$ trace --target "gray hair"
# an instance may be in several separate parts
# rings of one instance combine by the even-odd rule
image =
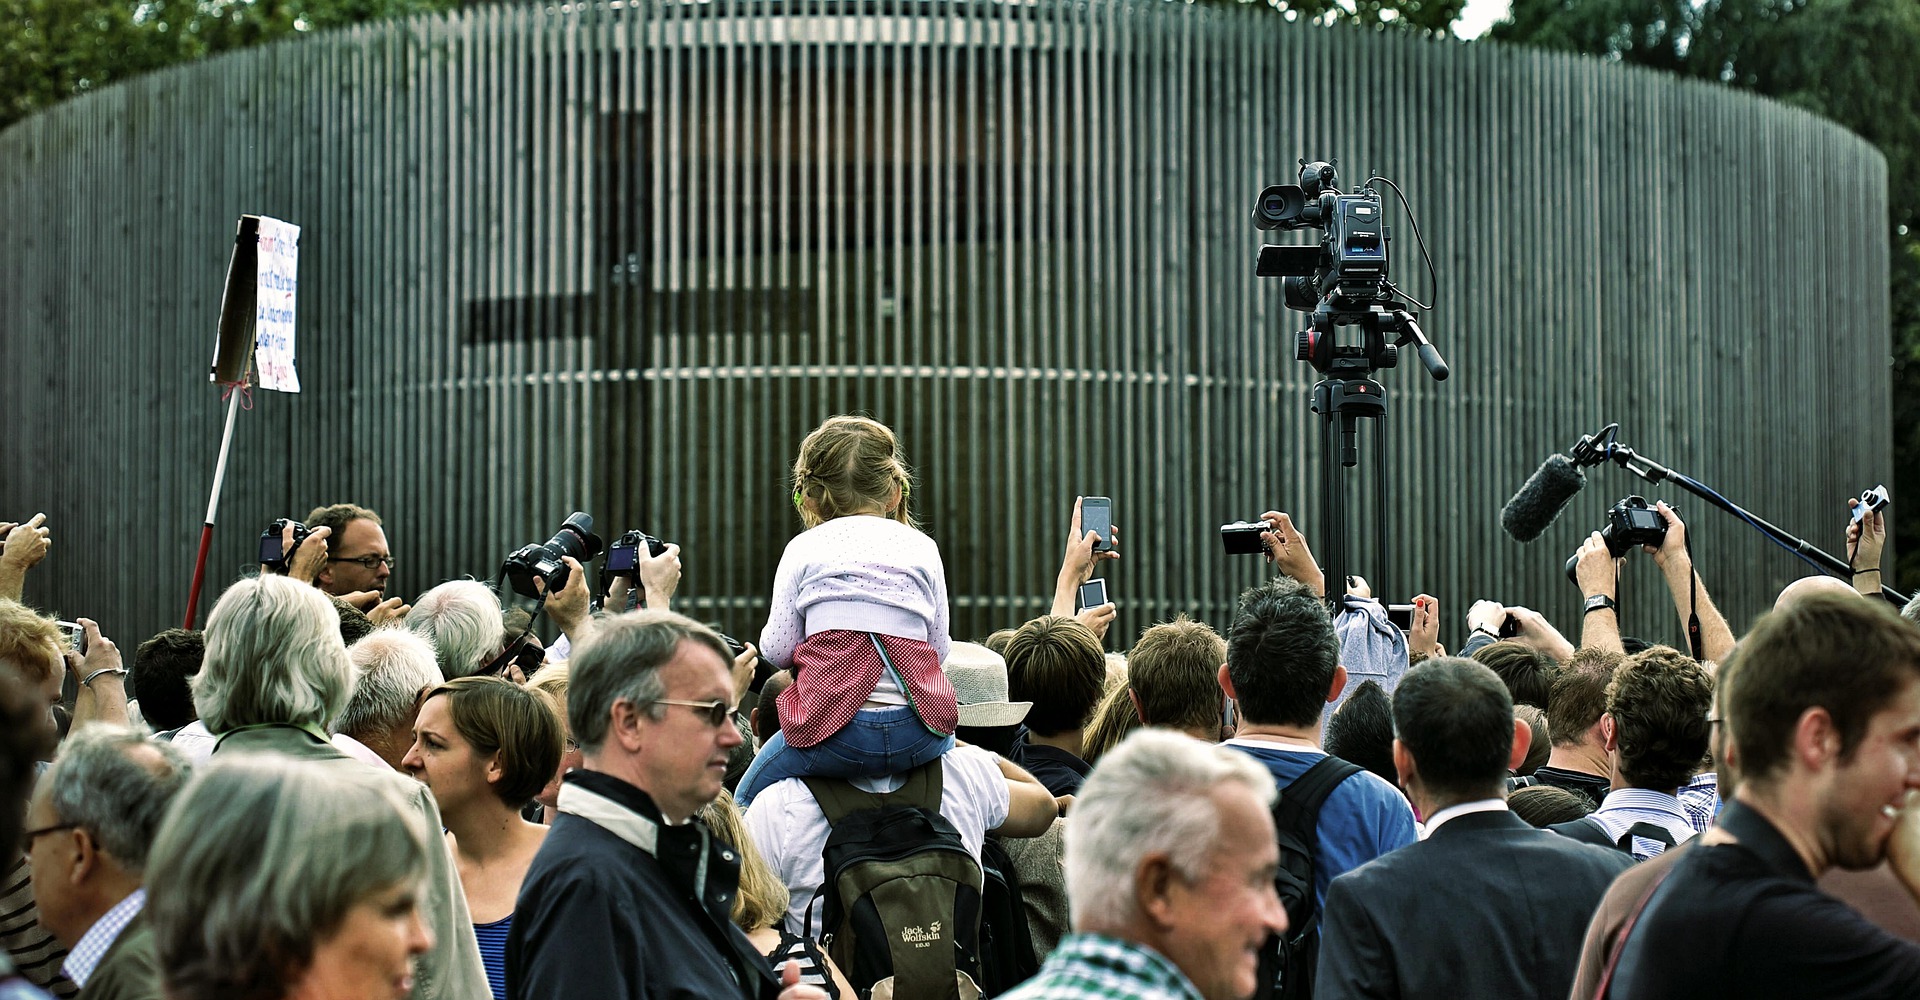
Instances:
[[[1137,912],[1135,877],[1141,861],[1151,855],[1164,854],[1183,878],[1194,882],[1205,876],[1216,849],[1220,823],[1212,792],[1220,782],[1239,782],[1254,791],[1266,808],[1277,799],[1272,775],[1249,755],[1169,731],[1147,728],[1139,730],[1101,758],[1077,795],[1064,838],[1064,868],[1074,930],[1084,932],[1120,926]]]
[[[503,624],[502,610],[495,592],[482,583],[472,580],[455,580],[440,584],[422,595],[405,618],[405,627],[433,643],[441,672],[446,680],[474,674],[500,649]]]
[[[317,589],[282,576],[268,574],[239,580],[223,594],[208,617],[202,670],[191,681],[196,709],[210,731],[216,734],[255,724],[290,724],[323,729],[343,710],[353,685],[353,669],[339,631],[339,617],[329,599]]]
[[[223,755],[194,777],[169,810],[152,851],[147,914],[155,935],[166,995],[177,1000],[204,1000],[240,996],[280,996],[312,962],[315,943],[337,930],[352,907],[394,886],[421,884],[428,872],[429,837],[418,816],[387,782],[368,782],[342,770],[277,754]]]
[[[132,728],[95,722],[75,730],[62,744],[57,760],[45,778],[50,787],[49,800],[55,818],[91,832],[99,845],[128,875],[141,876],[166,808],[187,781],[191,765],[186,757],[170,743],[153,741]]]
[[[1920,593],[1919,592],[1900,609],[1900,615],[1909,622],[1920,623]]]
[[[422,692],[444,682],[431,642],[406,629],[392,626],[379,628],[347,650],[358,676],[346,707],[331,730],[353,736],[387,730],[411,718]]]
[[[602,618],[586,642],[574,650],[569,658],[570,680],[565,701],[573,741],[587,752],[597,751],[605,739],[614,705],[622,700],[643,708],[653,718],[664,716],[664,708],[652,703],[666,694],[658,669],[673,659],[683,641],[706,646],[730,664],[732,656],[724,641],[708,627],[673,612],[642,610]]]

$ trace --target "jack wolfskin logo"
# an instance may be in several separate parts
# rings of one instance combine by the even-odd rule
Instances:
[[[901,939],[903,943],[924,945],[942,940],[941,923],[936,921],[927,927],[914,926],[902,928]]]

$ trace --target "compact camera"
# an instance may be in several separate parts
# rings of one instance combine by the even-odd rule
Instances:
[[[538,599],[564,589],[571,572],[562,559],[568,555],[583,563],[599,555],[605,546],[602,539],[593,532],[593,518],[586,513],[577,511],[569,516],[552,538],[545,543],[524,546],[508,555],[503,564],[503,570],[515,592],[530,599]],[[536,586],[536,581],[545,581],[545,595]]]
[[[274,521],[260,535],[258,562],[266,566],[269,571],[283,575],[289,572],[289,560],[312,531],[303,523],[282,518]],[[293,526],[292,546],[282,549],[282,535],[287,525]]]
[[[1225,553],[1229,555],[1263,554],[1267,551],[1260,538],[1261,533],[1271,529],[1271,525],[1264,521],[1254,521],[1250,522],[1242,520],[1220,526],[1220,535]]]
[[[637,569],[639,545],[645,543],[651,557],[658,557],[665,552],[667,543],[640,530],[634,529],[624,533],[609,547],[603,569],[608,575],[632,577]]]
[[[1607,513],[1607,523],[1601,530],[1601,535],[1613,557],[1618,559],[1635,546],[1644,545],[1657,548],[1662,545],[1667,534],[1667,523],[1658,511],[1645,498],[1636,495],[1626,497],[1611,507]],[[1568,559],[1566,566],[1567,577],[1577,584],[1578,553]],[[1677,512],[1677,508],[1670,504],[1669,508]]]

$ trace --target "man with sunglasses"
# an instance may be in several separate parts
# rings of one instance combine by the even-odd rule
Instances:
[[[730,751],[743,740],[732,719],[734,691],[730,650],[716,633],[683,616],[663,611],[636,611],[601,620],[571,658],[567,704],[571,734],[583,754],[581,766],[566,775],[558,797],[558,815],[523,881],[507,943],[506,974],[508,998],[690,996],[724,1000],[824,1000],[826,993],[775,970],[730,919],[740,868],[739,853],[691,820],[696,811],[719,795]]]

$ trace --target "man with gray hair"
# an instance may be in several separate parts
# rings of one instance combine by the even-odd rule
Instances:
[[[431,643],[409,631],[396,627],[379,628],[347,650],[358,677],[345,709],[331,727],[333,745],[343,753],[375,765],[403,771],[400,764],[412,744],[421,693],[444,683]]]
[[[1269,936],[1286,930],[1286,916],[1273,886],[1278,853],[1270,811],[1277,794],[1273,776],[1251,757],[1168,731],[1142,728],[1102,758],[1080,790],[1066,835],[1065,871],[1075,933],[1063,939],[1035,977],[1003,997],[1007,1000],[1242,1000],[1256,989],[1260,949]]]
[[[406,627],[433,644],[441,673],[447,680],[478,673],[501,649],[502,611],[497,595],[484,584],[471,580],[455,580],[440,584],[422,595],[405,617]]]
[[[62,969],[89,1000],[128,1000],[160,997],[161,983],[153,936],[144,919],[146,856],[170,802],[185,783],[190,764],[178,750],[125,727],[94,723],[77,731],[63,744],[58,761],[40,782],[27,813],[26,845],[40,922],[70,950]]]
[[[436,802],[425,785],[390,770],[374,768],[339,751],[327,739],[327,725],[347,707],[355,672],[339,632],[339,619],[330,600],[318,590],[282,576],[264,575],[241,579],[223,594],[207,618],[203,667],[192,683],[196,709],[218,741],[213,754],[272,753],[308,762],[354,781],[381,784],[415,809],[424,830],[444,829]],[[449,849],[438,837],[428,850],[428,872],[419,907],[431,930],[434,944],[417,962],[414,995],[421,1000],[467,1000],[488,995],[489,989],[468,908]]]
[[[741,864],[734,846],[715,840],[692,815],[720,794],[730,750],[743,741],[733,722],[732,654],[717,633],[683,616],[665,611],[638,611],[604,619],[571,657],[567,710],[573,740],[583,752],[582,766],[566,774],[557,802],[558,815],[523,880],[506,946],[506,992],[510,1000],[580,997],[694,996],[727,1000],[826,1000],[820,988],[799,983],[796,965],[777,978],[763,955],[730,920]]]

